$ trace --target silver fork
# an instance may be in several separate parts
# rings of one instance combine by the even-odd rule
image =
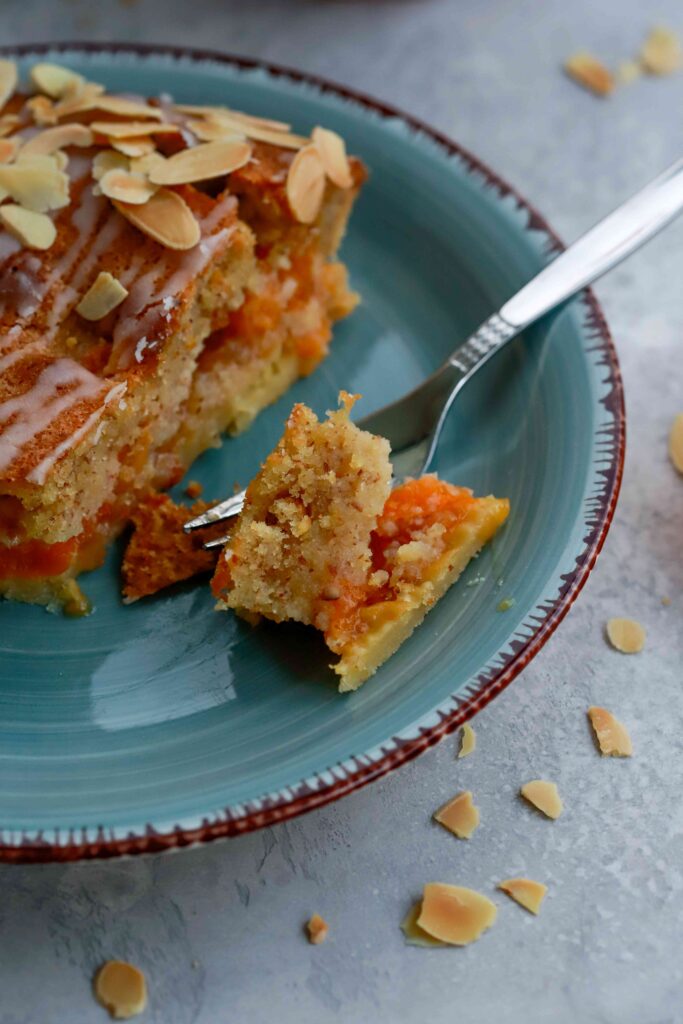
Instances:
[[[608,271],[637,249],[671,221],[683,209],[683,162],[682,158],[559,255],[500,309],[486,320],[450,357],[441,367],[418,387],[398,400],[363,418],[357,424],[360,428],[387,438],[391,445],[395,480],[423,474],[430,466],[447,416],[457,396],[482,366],[523,330]],[[186,532],[235,517],[243,507],[245,495],[243,490],[186,523],[184,527]],[[204,543],[206,549],[225,545],[227,536]]]

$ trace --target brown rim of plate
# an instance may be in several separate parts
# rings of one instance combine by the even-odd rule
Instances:
[[[305,780],[288,789],[288,795],[262,798],[258,807],[246,805],[238,815],[227,807],[220,818],[191,829],[178,827],[161,834],[150,825],[124,838],[111,836],[106,829],[98,828],[96,840],[85,836],[95,830],[72,829],[61,842],[49,842],[34,834],[21,836],[18,842],[4,843],[0,827],[0,862],[17,863],[63,862],[157,853],[247,833],[283,821],[323,806],[373,782],[415,758],[463,725],[512,682],[544,645],[570,609],[584,585],[601,550],[613,518],[622,479],[625,449],[625,412],[622,379],[615,347],[601,308],[590,288],[581,294],[587,312],[586,327],[594,343],[592,351],[601,350],[610,390],[600,401],[614,417],[614,424],[603,433],[600,472],[604,482],[603,493],[593,499],[584,545],[571,572],[563,575],[559,596],[533,609],[534,629],[528,639],[513,639],[503,664],[479,675],[471,684],[475,690],[448,713],[440,711],[437,725],[420,728],[420,735],[411,739],[392,738],[392,749],[374,762],[361,755],[349,759],[355,767],[335,766],[333,783],[323,782],[314,789]],[[449,155],[457,155],[471,172],[477,172],[502,198],[511,197],[529,216],[526,230],[543,231],[557,252],[565,246],[543,217],[516,190],[467,150],[424,122],[363,93],[315,75],[265,61],[201,49],[149,44],[60,42],[55,44],[27,44],[0,47],[0,58],[18,58],[49,53],[127,53],[140,56],[161,56],[219,63],[245,69],[263,69],[273,76],[315,86],[320,92],[337,95],[386,118],[400,118],[406,125],[436,141]]]

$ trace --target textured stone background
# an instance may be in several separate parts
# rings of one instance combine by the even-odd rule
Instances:
[[[683,806],[683,637],[681,632],[683,484],[666,461],[666,437],[671,419],[683,406],[680,365],[683,340],[682,221],[616,271],[597,288],[618,344],[627,390],[629,441],[625,481],[614,527],[594,575],[569,618],[522,677],[475,720],[480,746],[472,759],[456,764],[452,740],[372,788],[310,816],[236,841],[165,858],[94,865],[0,870],[0,1021],[4,1024],[83,1024],[105,1019],[88,991],[92,970],[109,955],[133,959],[148,973],[152,999],[145,1019],[159,1024],[297,1022],[556,1022],[560,1024],[663,1024],[683,1020]],[[536,204],[564,237],[571,238],[681,154],[683,77],[644,81],[602,103],[583,93],[558,72],[563,56],[584,45],[614,61],[635,51],[653,17],[683,31],[681,0],[659,0],[656,9],[635,0],[376,0],[365,3],[303,0],[140,0],[123,4],[74,0],[2,0],[0,36],[5,43],[63,39],[140,40],[211,46],[301,66],[374,93],[430,121],[478,153]],[[428,951],[406,948],[396,925],[426,878],[452,880],[487,889],[499,878],[522,872],[547,881],[551,891],[538,921],[503,902],[495,929],[470,949]],[[593,748],[583,712],[591,701],[609,706],[631,726],[637,755],[629,762],[601,761]],[[448,794],[473,787],[484,821],[475,841],[461,844],[430,824],[430,812]],[[568,811],[556,825],[541,820],[514,798],[520,781],[546,774],[560,781]],[[647,651],[630,660],[609,650],[602,638],[602,622],[612,614],[633,614],[649,629]],[[312,949],[301,936],[301,923],[313,909],[325,914],[333,928],[327,945]]]

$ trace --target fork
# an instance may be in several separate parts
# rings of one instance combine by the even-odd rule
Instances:
[[[561,253],[477,329],[449,358],[442,366],[418,387],[399,399],[360,420],[357,427],[389,439],[395,480],[422,475],[432,462],[446,418],[456,398],[481,367],[522,331],[611,269],[636,250],[672,220],[683,209],[683,159],[680,159]],[[241,491],[186,523],[183,528],[187,532],[221,521],[228,521],[239,514],[244,504],[245,491]],[[222,546],[229,540],[227,536],[204,543],[206,549]]]

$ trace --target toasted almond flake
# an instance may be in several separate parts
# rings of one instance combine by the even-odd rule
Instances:
[[[335,132],[318,126],[312,132],[312,142],[316,147],[321,158],[325,172],[330,180],[339,187],[345,189],[350,188],[353,183],[350,165],[346,153],[344,140]]]
[[[327,923],[319,914],[315,913],[311,917],[306,925],[309,937],[309,941],[313,944],[320,944],[326,940],[329,931],[329,927]]]
[[[440,947],[443,948],[448,946],[448,943],[439,940],[435,938],[418,926],[417,921],[420,915],[422,907],[422,900],[418,900],[410,909],[401,923],[400,927],[404,933],[407,944],[417,946],[428,948]]]
[[[573,80],[598,96],[607,96],[614,90],[614,80],[612,74],[597,58],[585,51],[580,51],[571,56],[565,63],[565,71]]]
[[[189,120],[186,127],[199,139],[204,142],[235,140],[245,140],[246,136],[243,131],[239,131],[226,125],[225,123],[209,119],[204,120]]]
[[[464,758],[473,753],[476,748],[476,734],[473,728],[468,722],[462,726],[460,748],[458,754],[458,759]]]
[[[69,202],[69,179],[53,162],[48,167],[44,162],[52,158],[36,156],[10,165],[0,165],[0,184],[19,205],[31,211],[43,213],[66,206]]]
[[[9,138],[0,139],[0,164],[10,163],[14,159],[19,149],[20,141],[17,137]]]
[[[255,141],[259,141],[283,148],[300,149],[311,141],[303,136],[284,131],[268,129],[247,120],[242,119],[217,111],[211,118],[212,122],[223,126],[228,133],[243,134]]]
[[[238,141],[204,143],[192,148],[180,151],[163,162],[156,163],[149,171],[150,182],[162,185],[178,185],[209,180],[230,173],[247,163],[250,158],[252,149],[249,143]]]
[[[147,996],[145,976],[138,968],[127,962],[111,960],[105,963],[97,972],[94,982],[95,995],[99,1003],[110,1012],[111,1016],[117,1019],[128,1019],[143,1012],[147,1004]]]
[[[629,60],[623,61],[618,66],[616,78],[620,85],[627,85],[641,77],[643,71],[642,66],[638,61]]]
[[[639,653],[644,647],[646,636],[645,630],[637,621],[625,618],[610,618],[606,625],[606,633],[611,646],[620,652],[626,654]]]
[[[53,99],[60,99],[64,97],[78,94],[86,84],[82,76],[61,65],[50,63],[38,63],[32,67],[30,74],[31,81],[36,89]]]
[[[158,164],[165,162],[165,158],[157,150],[152,151],[141,156],[135,157],[130,160],[130,170],[145,175],[149,174],[152,168]]]
[[[92,165],[92,176],[97,182],[109,171],[113,169],[122,170],[126,171],[130,169],[130,162],[127,157],[111,149],[99,151],[95,156]]]
[[[542,813],[552,819],[557,819],[563,811],[563,803],[560,797],[556,784],[545,780],[533,780],[521,786],[521,795]]]
[[[23,154],[50,154],[70,146],[88,147],[93,145],[93,133],[87,126],[76,123],[71,124],[67,123],[46,129],[29,139],[22,147]]]
[[[664,26],[657,26],[651,31],[641,49],[640,58],[642,65],[648,73],[656,75],[670,75],[680,69],[683,64],[683,52],[679,38],[674,32]]]
[[[9,232],[26,247],[38,250],[46,250],[52,245],[56,237],[56,231],[53,221],[46,215],[42,213],[37,213],[14,204],[0,205],[0,219]]]
[[[588,710],[588,715],[592,726],[602,755],[607,756],[630,757],[633,752],[631,739],[626,727],[607,710],[596,706],[591,706]]]
[[[96,101],[104,92],[104,87],[98,83],[86,82],[81,89],[74,94],[68,93],[54,106],[55,117],[59,119],[75,116],[96,109]]]
[[[140,206],[127,204],[114,200],[114,205],[128,221],[144,233],[168,248],[176,250],[186,250],[192,248],[199,242],[201,234],[199,225],[191,210],[180,195],[168,189],[160,188],[144,205]]]
[[[177,125],[136,121],[109,122],[105,121],[93,121],[90,126],[93,132],[111,138],[121,138],[126,139],[140,136],[145,137],[153,135],[174,134],[179,134],[181,128]]]
[[[433,937],[452,945],[464,946],[478,939],[482,933],[494,923],[497,913],[496,905],[482,894],[468,888],[440,883],[428,883],[424,887],[421,911],[417,921],[417,926]]]
[[[442,806],[433,816],[436,821],[457,837],[463,839],[469,839],[479,825],[480,819],[479,811],[473,802],[472,793],[468,791],[464,791]]]
[[[3,138],[13,132],[16,128],[20,121],[19,115],[8,114],[0,117],[0,138]]]
[[[119,281],[108,272],[101,272],[76,307],[76,311],[80,316],[89,321],[97,321],[107,315],[121,303],[127,297],[128,292]]]
[[[156,152],[154,142],[149,138],[141,137],[126,139],[110,139],[111,146],[117,151],[132,159],[142,157]]]
[[[15,91],[18,79],[17,64],[13,61],[4,59],[0,61],[0,110],[4,107]]]
[[[55,105],[48,97],[41,95],[31,97],[27,100],[26,105],[35,123],[40,126],[51,126],[56,124],[58,120]]]
[[[671,461],[676,469],[683,474],[683,413],[676,416],[671,427],[669,438],[669,453]]]
[[[162,113],[160,109],[139,101],[128,100],[120,97],[104,94],[97,97],[94,102],[94,108],[100,111],[113,114],[117,116],[125,117],[151,119],[158,121],[162,121]]]
[[[521,906],[536,915],[539,911],[544,898],[547,892],[547,887],[542,883],[526,878],[512,878],[500,882],[498,888],[505,892]]]
[[[237,121],[248,122],[254,126],[273,131],[284,132],[289,132],[291,125],[282,121],[265,118],[221,106],[191,105],[181,105],[173,107],[178,112],[207,118],[224,117]]]
[[[148,182],[145,176],[120,169],[110,169],[99,180],[99,187],[102,193],[108,197],[126,203],[138,205],[146,203],[156,191],[156,187]]]
[[[286,187],[287,198],[293,214],[299,222],[307,224],[314,221],[321,207],[325,188],[325,174],[322,162],[316,147],[309,145],[299,151],[293,159],[288,172]]]

